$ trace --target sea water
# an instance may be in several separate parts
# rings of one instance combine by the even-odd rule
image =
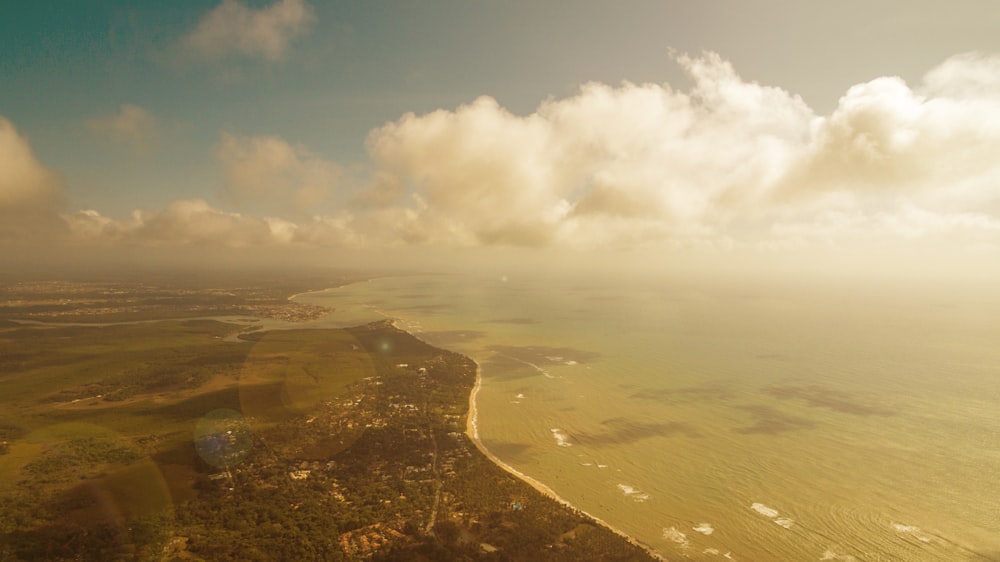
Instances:
[[[722,560],[1000,560],[1000,307],[995,300],[952,293],[858,290],[641,281],[427,275],[382,278],[301,296],[298,300],[335,308],[331,318],[351,323],[388,317],[427,342],[467,354],[481,365],[482,385],[477,397],[479,436],[490,451],[511,467],[545,484],[565,500],[639,540],[669,559]]]

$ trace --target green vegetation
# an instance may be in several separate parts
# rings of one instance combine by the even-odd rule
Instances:
[[[224,339],[238,327],[213,320],[159,322],[99,327],[0,324],[0,517],[0,560],[534,560],[648,560],[644,551],[543,495],[494,465],[473,446],[464,431],[475,366],[468,358],[429,346],[385,322],[344,330],[291,330],[254,333],[237,342]]]
[[[145,271],[141,280],[127,280],[128,275],[119,275],[112,279],[88,279],[84,281],[37,281],[21,280],[0,285],[0,323],[10,319],[54,320],[98,323],[142,320],[150,318],[173,319],[228,315],[242,315],[298,321],[318,318],[328,312],[320,307],[300,304],[288,300],[288,295],[335,286],[362,279],[359,275],[325,271],[304,271],[282,274],[263,272],[159,272]],[[245,279],[255,279],[249,286]]]

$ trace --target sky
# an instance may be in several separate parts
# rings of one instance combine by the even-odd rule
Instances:
[[[480,260],[627,259],[640,262],[827,263],[832,267],[878,267],[897,259],[931,272],[959,264],[971,273],[1000,265],[1000,18],[1000,5],[991,0],[844,2],[753,0],[350,1],[268,0],[39,2],[9,6],[0,22],[0,256],[13,265],[98,255],[128,259],[240,255],[252,259],[296,255],[319,261]]]

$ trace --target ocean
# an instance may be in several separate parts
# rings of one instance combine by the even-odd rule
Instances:
[[[380,278],[296,297],[298,301],[334,308],[330,320],[345,325],[386,318],[432,344],[469,355],[480,364],[482,385],[477,397],[479,436],[486,447],[506,464],[549,487],[561,497],[672,560],[1000,560],[1000,306],[996,298],[951,291],[866,290],[833,284],[820,286],[620,280],[582,276],[523,278],[518,276],[422,275]]]

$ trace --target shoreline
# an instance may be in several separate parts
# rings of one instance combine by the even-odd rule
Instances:
[[[461,353],[475,364],[476,369],[474,385],[469,395],[469,404],[466,420],[466,435],[480,453],[497,466],[542,494],[563,506],[612,532],[634,546],[640,548],[656,561],[667,562],[666,558],[651,547],[600,518],[575,506],[560,496],[548,486],[538,480],[519,471],[506,463],[490,451],[480,440],[478,430],[478,417],[477,396],[482,385],[482,376],[480,363],[473,358]],[[429,343],[410,331],[399,327],[397,323],[398,319],[375,309],[376,313],[382,316],[389,322],[391,326],[432,347],[441,347]],[[293,297],[324,291],[310,291],[293,295]]]
[[[469,397],[469,407],[466,426],[466,434],[479,451],[496,465],[516,478],[524,482],[542,494],[578,514],[609,530],[633,545],[643,550],[654,559],[666,562],[666,558],[634,537],[615,527],[598,517],[575,506],[560,496],[552,489],[540,481],[517,470],[500,459],[495,455],[481,442],[478,432],[478,409],[476,399],[482,384],[481,368],[478,362],[470,358],[476,366],[476,376],[475,383]]]

